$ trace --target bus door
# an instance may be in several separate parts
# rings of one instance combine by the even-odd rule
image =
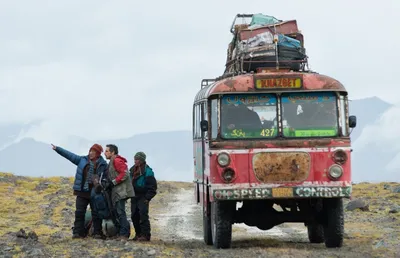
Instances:
[[[201,171],[202,175],[203,193],[203,197],[207,197],[204,193],[206,193],[207,187],[206,173],[205,172],[206,168],[209,167],[209,160],[206,155],[207,155],[208,147],[208,131],[202,131],[201,136]],[[201,105],[201,121],[206,120],[204,121],[208,121],[207,102],[202,102]]]
[[[201,196],[206,197],[202,194],[206,191],[207,183],[207,178],[205,174],[209,161],[207,157],[208,145],[208,131],[202,131],[200,124],[202,120],[207,120],[207,102],[203,102],[195,105],[194,116],[194,151],[195,173],[195,179],[197,191],[197,202],[203,201],[202,200]]]

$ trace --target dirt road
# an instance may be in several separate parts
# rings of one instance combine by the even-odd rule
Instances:
[[[170,197],[167,204],[154,215],[152,220],[157,232],[155,237],[160,239],[168,245],[184,250],[185,256],[196,256],[201,254],[202,257],[274,257],[278,255],[284,257],[372,257],[370,250],[361,249],[346,239],[343,247],[339,249],[329,249],[325,248],[324,244],[310,244],[308,240],[306,227],[302,224],[283,224],[266,231],[260,230],[254,227],[249,227],[244,224],[233,224],[232,249],[217,250],[212,246],[207,246],[203,241],[203,230],[201,212],[201,207],[194,202],[193,194],[193,190],[183,189],[183,188]]]
[[[156,225],[160,230],[159,238],[164,239],[171,239],[179,241],[186,240],[196,240],[203,241],[203,229],[201,213],[201,206],[195,203],[193,197],[193,190],[182,189],[172,197],[168,205],[163,209],[164,213],[157,214],[154,218]],[[233,225],[233,244],[234,246],[236,241],[242,241],[249,240],[253,238],[265,238],[272,237],[276,239],[287,240],[295,238],[300,241],[304,242],[308,241],[306,229],[302,224],[290,225],[279,225],[267,231],[260,230],[255,227],[249,227],[242,223]]]

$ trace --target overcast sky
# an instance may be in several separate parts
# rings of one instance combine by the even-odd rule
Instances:
[[[191,129],[191,104],[203,78],[211,78],[221,75],[224,69],[227,48],[232,36],[229,31],[231,23],[236,13],[263,13],[283,20],[296,19],[303,33],[311,67],[315,71],[337,78],[346,86],[352,99],[375,96],[396,104],[400,92],[398,78],[400,30],[399,21],[400,1],[393,0],[369,1],[252,1],[247,3],[243,1],[114,1],[91,0],[81,1],[10,1],[2,0],[0,6],[0,124],[18,123],[39,120],[43,122],[30,134],[39,140],[48,141],[71,134],[93,139],[120,138],[151,131]]]

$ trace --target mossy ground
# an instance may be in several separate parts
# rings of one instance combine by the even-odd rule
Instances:
[[[395,257],[400,251],[400,213],[388,213],[392,206],[400,204],[400,194],[391,192],[390,188],[400,185],[396,183],[383,183],[377,184],[361,183],[353,186],[353,199],[364,198],[369,205],[369,211],[345,211],[345,230],[346,234],[344,246],[339,250],[326,249],[323,244],[311,244],[305,239],[282,239],[270,237],[264,238],[250,237],[246,240],[237,240],[231,250],[216,250],[200,241],[187,241],[175,242],[168,239],[161,239],[156,236],[162,229],[157,226],[156,215],[164,213],[168,203],[172,200],[174,193],[178,193],[182,189],[192,189],[192,183],[176,182],[159,182],[159,192],[150,205],[153,241],[149,243],[123,242],[95,240],[89,238],[82,240],[71,240],[71,229],[74,217],[75,203],[75,197],[72,193],[72,186],[73,178],[54,177],[50,178],[17,177],[9,173],[0,173],[0,248],[9,248],[8,253],[16,257],[25,257],[31,250],[39,248],[44,256],[63,257],[89,256],[108,257],[141,257],[151,250],[156,250],[156,257],[208,257],[212,256],[229,257],[244,257],[245,255],[271,257],[278,255],[282,257],[330,257]],[[21,228],[28,232],[33,231],[39,236],[38,242],[28,245],[25,240],[19,239],[11,235]],[[236,228],[233,233],[242,231]]]

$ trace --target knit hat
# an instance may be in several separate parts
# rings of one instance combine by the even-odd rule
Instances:
[[[145,162],[146,160],[146,154],[143,152],[137,152],[134,157],[134,159],[141,160],[139,161]]]
[[[90,150],[94,150],[100,154],[104,151],[103,150],[102,146],[98,144],[95,144],[90,148],[89,152]]]

